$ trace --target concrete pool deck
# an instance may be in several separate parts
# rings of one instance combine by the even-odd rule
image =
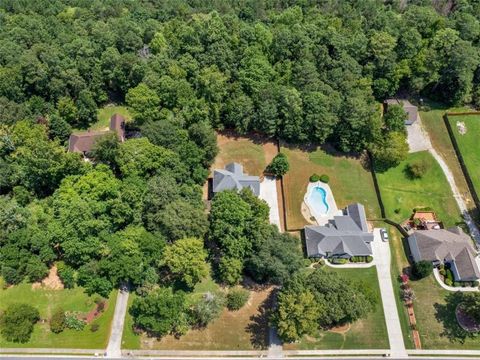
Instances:
[[[306,193],[304,197],[304,203],[308,210],[307,214],[308,213],[315,218],[315,223],[318,225],[325,225],[331,219],[336,215],[341,215],[341,211],[338,210],[332,191],[329,185],[320,181],[315,182],[309,182]],[[319,187],[324,189],[326,193],[326,201],[329,208],[327,213],[317,213],[314,207],[310,205],[309,197],[314,188]],[[301,213],[306,217],[305,211]],[[312,219],[306,219],[312,223]]]

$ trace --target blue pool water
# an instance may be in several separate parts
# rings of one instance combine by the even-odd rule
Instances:
[[[325,189],[321,187],[317,186],[310,191],[309,198],[308,197],[309,206],[312,207],[315,213],[324,215],[328,213],[329,209],[329,206],[326,199],[327,194]]]

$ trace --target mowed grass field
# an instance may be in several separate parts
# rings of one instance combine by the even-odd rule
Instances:
[[[110,122],[110,118],[115,114],[119,114],[123,116],[127,122],[133,120],[127,106],[120,106],[108,105],[98,110],[97,117],[97,122],[93,124],[90,128],[92,130],[105,130],[109,128]]]
[[[268,345],[268,310],[269,298],[272,288],[267,288],[259,291],[251,291],[248,303],[238,311],[229,311],[225,308],[220,317],[203,329],[192,329],[178,339],[173,336],[166,336],[160,339],[152,338],[145,335],[136,335],[133,331],[133,318],[127,313],[122,342],[122,348],[127,349],[188,350],[251,350],[266,349]],[[221,291],[218,285],[210,278],[198,284],[193,293],[189,295],[189,299],[192,303],[194,299],[202,296],[207,292],[214,292]],[[128,302],[133,302],[135,295]]]
[[[432,144],[435,149],[445,161],[453,175],[457,186],[464,199],[469,210],[476,211],[474,203],[460,165],[443,117],[446,112],[465,111],[470,110],[466,108],[448,108],[437,103],[429,103],[431,110],[427,111],[421,111],[420,114],[424,128],[429,134]]]
[[[378,302],[374,311],[370,313],[367,317],[352,324],[349,330],[345,332],[319,331],[314,337],[310,336],[305,336],[298,342],[284,345],[285,350],[303,350],[317,349],[321,350],[334,349],[385,349],[389,348],[388,338],[378,282],[376,267],[362,269],[340,269],[324,268],[330,271],[338,272],[346,277],[355,281],[361,281],[366,287],[370,287],[377,295]]]
[[[272,142],[258,135],[244,136],[240,136],[233,132],[222,132],[217,134],[217,139],[219,152],[211,169],[219,169],[223,168],[228,164],[232,162],[237,162],[243,165],[245,171],[248,175],[261,176],[266,167],[277,153],[277,146]]]
[[[320,175],[325,174],[330,177],[329,184],[331,188],[337,205],[339,209],[355,202],[361,203],[365,206],[368,218],[373,219],[381,217],[380,210],[370,170],[362,165],[362,161],[367,160],[334,153],[328,153],[319,147],[310,150],[286,146],[282,146],[281,151],[287,155],[290,165],[290,170],[284,177],[284,184],[288,229],[298,229],[308,224],[301,211],[301,207],[307,188],[310,176],[314,173]]]
[[[480,194],[480,119],[480,115],[466,115],[464,116],[449,116],[448,120],[462,156],[471,178],[477,194]],[[458,126],[461,122],[465,125],[466,133],[461,135]]]
[[[91,310],[95,307],[94,298],[85,294],[82,288],[58,290],[32,289],[32,285],[27,283],[23,283],[6,289],[0,288],[0,311],[5,310],[10,304],[17,303],[27,303],[37,308],[40,313],[41,321],[35,324],[33,333],[29,342],[25,343],[16,343],[5,341],[0,335],[0,348],[73,348],[102,349],[106,347],[108,342],[115,306],[117,291],[113,292],[109,298],[107,308],[104,313],[81,331],[78,331],[66,329],[59,334],[55,334],[50,331],[49,324],[50,317],[57,308],[61,308],[67,311],[87,312]],[[99,329],[95,332],[91,331],[91,324],[99,324]]]
[[[394,168],[382,173],[377,173],[377,177],[383,202],[385,207],[386,216],[393,221],[402,222],[411,216],[414,208],[419,207],[431,207],[437,214],[437,216],[447,227],[462,223],[462,217],[455,201],[449,185],[442,170],[430,153],[426,151],[409,154],[407,159]],[[429,168],[422,178],[418,179],[411,179],[406,172],[407,164],[418,161],[423,161],[428,162]]]

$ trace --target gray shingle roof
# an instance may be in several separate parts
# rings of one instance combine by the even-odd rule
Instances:
[[[326,226],[305,226],[305,234],[307,254],[310,257],[338,256],[342,257],[361,256],[371,255],[372,251],[370,243],[373,239],[373,234],[368,232],[364,208],[361,204],[351,204],[345,210],[343,216],[335,216]]]
[[[480,278],[480,272],[475,260],[477,253],[473,245],[471,238],[458,227],[448,229],[428,230],[416,230],[408,239],[410,248],[415,261],[425,260],[434,262],[435,261],[452,263],[455,269],[454,273],[456,281],[470,281]]]
[[[226,164],[225,169],[218,169],[214,170],[213,179],[213,193],[219,192],[225,190],[235,190],[239,191],[244,188],[250,188],[257,197],[260,193],[260,180],[258,176],[251,176],[243,174],[243,168],[240,164],[236,163],[231,163],[227,165]]]

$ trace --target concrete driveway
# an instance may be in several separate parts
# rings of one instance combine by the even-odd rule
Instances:
[[[379,228],[374,228],[374,240],[372,243],[373,256],[375,260],[383,307],[392,357],[407,357],[407,353],[405,347],[394,292],[391,274],[391,256],[389,242],[384,242],[382,241]]]
[[[269,176],[265,176],[264,180],[260,184],[260,193],[259,197],[267,202],[270,208],[269,216],[269,220],[271,224],[277,225],[278,229],[282,231],[281,227],[279,209],[277,191],[276,178]]]
[[[121,350],[121,346],[124,324],[127,308],[129,295],[129,291],[123,291],[119,290],[115,307],[114,316],[109,340],[106,352],[108,357],[113,358],[120,358],[122,355]]]

